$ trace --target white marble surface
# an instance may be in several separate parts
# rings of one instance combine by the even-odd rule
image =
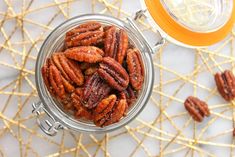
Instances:
[[[134,156],[138,157],[151,156],[167,156],[171,157],[194,156],[213,156],[224,157],[235,156],[231,153],[231,149],[235,152],[235,144],[231,145],[232,141],[232,110],[231,105],[223,100],[216,91],[213,79],[213,73],[227,68],[231,69],[234,62],[234,55],[235,51],[231,47],[235,47],[234,32],[223,41],[203,51],[198,51],[194,49],[189,49],[177,46],[171,43],[167,43],[162,50],[153,55],[153,59],[155,63],[155,88],[152,97],[156,102],[150,100],[143,112],[131,124],[124,128],[108,134],[109,139],[106,146],[107,151],[106,155],[114,157]],[[35,118],[26,119],[31,115],[31,103],[38,100],[34,84],[34,76],[33,72],[35,64],[35,58],[44,38],[34,43],[33,41],[37,40],[43,30],[47,30],[43,37],[44,37],[57,25],[66,20],[66,9],[63,9],[65,16],[61,12],[47,29],[45,25],[52,16],[62,8],[67,6],[54,4],[63,2],[58,0],[51,1],[41,0],[35,0],[30,7],[25,13],[25,20],[23,27],[25,31],[22,33],[21,29],[22,1],[13,0],[9,1],[0,0],[0,24],[1,28],[0,37],[0,48],[2,48],[0,55],[0,149],[0,155],[9,156],[45,156],[49,155],[60,156],[76,156],[73,150],[77,147],[78,151],[77,156],[92,156],[96,150],[97,144],[91,147],[81,147],[87,144],[94,143],[94,139],[105,141],[105,135],[93,135],[74,133],[77,139],[76,141],[69,132],[61,132],[55,137],[47,137],[35,124]],[[206,100],[212,110],[211,118],[207,118],[200,124],[194,123],[187,114],[182,104],[185,98],[190,95],[194,95],[204,100]],[[92,13],[92,0],[80,0],[72,3],[71,8],[70,17],[82,14]],[[96,0],[95,12],[118,15],[119,3],[112,5],[112,0]],[[131,15],[141,8],[138,0],[123,0],[121,6],[121,12],[120,16],[123,20],[127,15]],[[156,42],[157,38],[156,34],[151,31],[140,24],[146,37],[152,44]],[[17,79],[22,71],[23,76],[18,83],[14,82],[11,86],[7,88],[2,87]],[[103,142],[101,147],[98,151],[97,156],[104,156],[105,142]],[[25,56],[30,50],[30,57],[26,63],[23,70],[20,68],[24,63]],[[141,146],[137,146],[146,132],[148,136],[143,142]],[[5,42],[16,26],[16,31],[6,44]],[[154,125],[149,125],[158,118],[163,123],[158,122]],[[3,18],[6,13],[6,21],[1,25]],[[38,9],[42,6],[48,6],[48,9]],[[218,134],[227,131],[223,136],[216,136]],[[114,135],[124,132],[119,136],[112,138]],[[191,144],[196,141],[193,140],[199,138],[197,144]],[[172,83],[165,84],[168,80],[173,80]],[[19,44],[24,38],[25,44]],[[25,0],[26,7],[30,0]],[[135,130],[143,125],[143,129]],[[182,115],[179,117],[171,118],[176,115]],[[66,149],[70,149],[71,153],[66,152]],[[161,113],[159,108],[165,108]],[[21,110],[19,114],[17,116],[17,110]],[[150,127],[153,131],[147,132]],[[38,25],[32,24],[36,22]],[[125,133],[128,129],[129,133]],[[172,139],[173,143],[169,143]],[[160,148],[162,153],[159,153]],[[136,152],[134,150],[138,148]]]

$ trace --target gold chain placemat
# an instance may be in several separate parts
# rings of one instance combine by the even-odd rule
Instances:
[[[156,77],[153,93],[150,101],[143,112],[130,124],[122,129],[108,134],[102,135],[76,133],[71,131],[62,131],[55,137],[49,137],[42,133],[35,122],[35,116],[31,113],[32,109],[31,104],[38,100],[34,79],[34,70],[37,54],[43,41],[53,28],[70,17],[86,13],[96,13],[109,14],[122,19],[133,15],[134,11],[138,11],[140,5],[138,0],[52,0],[48,1],[38,0],[1,0],[0,3],[0,156],[20,156],[24,157],[41,156],[48,156],[52,157],[61,156],[156,156],[162,157],[165,156],[186,156],[207,156],[211,157],[218,156],[235,156],[235,143],[232,136],[235,114],[234,105],[226,102],[220,97],[217,91],[213,80],[213,76],[215,72],[234,68],[235,56],[235,27],[231,32],[227,38],[220,43],[212,47],[200,49],[187,49],[176,46],[170,43],[166,43],[153,57]],[[185,98],[190,95],[194,95],[200,97],[208,103],[211,110],[211,116],[205,120],[202,124],[195,123],[188,115],[184,108],[183,103]],[[138,23],[145,35],[150,39],[154,39],[155,32],[152,29],[145,21],[139,20]]]

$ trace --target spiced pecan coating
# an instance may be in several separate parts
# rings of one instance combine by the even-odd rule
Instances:
[[[124,59],[126,55],[126,53],[128,46],[128,36],[126,32],[122,29],[118,29],[117,27],[113,26],[109,27],[105,33],[105,40],[104,44],[105,50],[105,56],[107,57],[111,57],[118,61],[121,65],[122,64]]]
[[[86,103],[84,103],[84,106],[90,109],[91,109],[97,106],[100,101],[104,98],[107,97],[111,90],[111,88],[102,78],[101,80],[100,76],[96,73],[94,74],[88,78],[84,86],[84,101],[86,101]]]
[[[101,63],[100,62],[100,67],[97,71],[101,78],[105,80],[110,86],[119,91],[122,91],[126,89],[129,83],[129,77],[126,71],[122,66],[121,64],[120,64],[112,58],[108,57],[104,57]]]
[[[96,47],[90,46],[79,46],[81,47],[76,47],[68,49],[64,52],[64,53],[66,57],[80,62],[95,63],[100,62],[102,59],[102,55],[104,54],[103,50],[100,49]]]
[[[94,123],[98,126],[102,126],[102,121],[106,121],[104,120],[106,116],[106,115],[110,113],[111,112],[112,112],[113,107],[115,104],[117,99],[116,95],[110,95],[110,96],[102,100],[97,106],[94,111]]]
[[[135,90],[140,90],[142,87],[144,80],[144,69],[143,62],[141,58],[141,56],[139,50],[135,49],[129,49],[127,52],[127,60],[126,58],[128,72],[129,72],[130,83]]]
[[[186,109],[195,121],[200,122],[202,122],[204,117],[206,116],[207,118],[210,114],[210,112],[207,104],[203,101],[195,97],[191,96],[190,96],[185,100],[184,105]]]
[[[217,87],[218,90],[220,94],[226,101],[230,101],[234,99],[235,97],[235,78],[233,73],[229,70],[226,70],[222,73],[216,73],[215,76],[215,80]]]
[[[78,64],[74,62],[74,61],[67,58],[65,56],[63,53],[55,53],[52,55],[52,59],[54,63],[60,71],[64,78],[65,78],[64,81],[66,81],[70,83],[71,84],[75,84],[79,86],[83,85],[84,81],[84,77],[82,72]]]
[[[83,24],[77,27],[66,33],[65,42],[65,44],[67,48],[79,46],[86,46],[95,45],[103,41],[104,33],[101,24],[97,22],[87,22],[89,23]]]

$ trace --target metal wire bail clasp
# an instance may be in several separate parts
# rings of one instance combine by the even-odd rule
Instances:
[[[57,122],[54,118],[44,107],[42,103],[42,102],[39,101],[38,103],[33,103],[32,106],[33,107],[32,114],[33,112],[36,116],[36,120],[38,125],[44,133],[45,133],[50,136],[55,136],[57,134],[58,130],[62,129],[64,128],[61,123]],[[40,119],[40,115],[43,115],[41,114],[45,113],[47,117],[47,119],[45,116],[44,120]]]
[[[145,19],[149,16],[146,15],[147,10],[140,10],[136,12],[132,18],[127,18],[127,20],[131,27],[135,29],[138,33],[139,31],[139,33],[145,41],[148,47],[149,48],[153,51],[151,52],[154,53],[166,43],[165,38],[164,39],[160,33],[159,31],[160,38],[161,39],[157,41],[154,45],[155,46],[150,46],[147,40],[136,24],[135,21],[136,21],[143,18]]]

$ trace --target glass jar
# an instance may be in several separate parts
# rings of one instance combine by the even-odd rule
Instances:
[[[135,20],[141,17],[145,17],[152,27],[152,28],[156,30],[162,38],[169,41],[173,43],[184,47],[193,48],[203,47],[212,45],[220,41],[226,37],[231,30],[234,24],[235,20],[235,0],[140,0],[141,7],[142,9],[136,13]]]
[[[46,39],[43,44],[38,55],[37,59],[35,73],[36,71],[36,85],[39,97],[40,97],[40,102],[33,104],[33,111],[37,116],[37,122],[41,129],[47,134],[51,136],[55,135],[59,129],[70,129],[76,131],[82,132],[97,133],[103,133],[115,130],[125,125],[134,119],[143,109],[147,103],[151,94],[153,86],[154,76],[153,65],[151,56],[152,50],[140,32],[136,28],[134,24],[131,20],[127,23],[113,17],[104,15],[94,14],[88,14],[86,15],[78,16],[71,19],[63,23],[53,30],[50,34]],[[129,39],[132,43],[134,45],[140,50],[143,62],[144,62],[145,76],[144,84],[136,102],[132,106],[129,110],[126,116],[122,118],[119,122],[102,128],[96,126],[92,123],[87,121],[81,121],[76,119],[71,115],[60,107],[60,103],[54,99],[47,90],[42,78],[41,69],[45,62],[48,57],[53,53],[63,48],[65,33],[75,27],[89,21],[97,21],[104,25],[114,25],[125,30],[128,33]],[[44,112],[46,116],[42,120],[40,115]]]

